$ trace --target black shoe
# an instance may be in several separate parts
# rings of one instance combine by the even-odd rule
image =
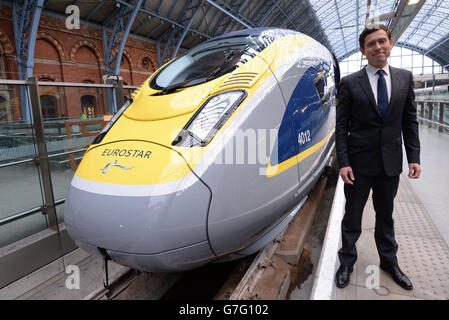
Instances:
[[[335,279],[337,287],[342,288],[346,287],[349,284],[350,280],[350,275],[352,272],[354,267],[350,266],[341,265],[338,270],[336,274]]]
[[[381,264],[380,263],[380,268],[390,274],[395,282],[401,287],[407,290],[412,290],[413,288],[411,281],[408,278],[400,269],[399,266],[389,266]]]

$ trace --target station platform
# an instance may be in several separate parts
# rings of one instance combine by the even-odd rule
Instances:
[[[375,214],[370,196],[365,207],[362,223],[363,232],[357,243],[358,257],[348,287],[341,289],[336,287],[334,277],[339,264],[337,252],[341,246],[340,235],[344,205],[343,182],[339,179],[334,196],[333,189],[329,194],[327,209],[332,205],[330,217],[323,216],[319,228],[319,242],[314,240],[311,244],[313,271],[302,287],[308,287],[289,296],[291,300],[384,300],[449,300],[449,216],[446,211],[449,206],[449,169],[445,168],[449,160],[449,135],[438,132],[425,126],[420,126],[422,176],[414,181],[407,177],[408,169],[404,162],[404,172],[401,176],[394,214],[396,239],[399,245],[398,258],[400,267],[412,281],[414,289],[410,291],[404,290],[395,283],[388,274],[378,268],[379,260],[374,239]],[[65,256],[0,290],[0,300],[22,299],[31,300],[61,299],[70,300],[84,299],[97,288],[102,286],[101,268],[102,260],[78,249]],[[68,265],[76,265],[80,268],[81,286],[80,290],[67,290],[68,275],[64,271]],[[126,271],[126,267],[110,262],[110,281]],[[177,275],[156,277],[153,283],[163,283],[164,288],[175,282]],[[163,291],[153,292],[148,299],[158,299]],[[123,296],[122,299],[132,299],[136,297]],[[324,230],[326,234],[321,248]]]
[[[342,289],[335,287],[335,273],[340,265],[337,252],[341,245],[341,221],[344,211],[343,181],[339,179],[320,258],[310,299],[344,300],[449,300],[449,253],[448,240],[449,222],[447,214],[449,203],[449,171],[447,167],[449,160],[449,135],[420,125],[420,133],[422,153],[421,157],[422,173],[420,179],[412,180],[407,177],[408,167],[404,162],[404,170],[400,177],[400,183],[393,214],[396,240],[399,246],[398,253],[399,266],[412,282],[413,290],[408,291],[398,286],[388,274],[379,268],[379,259],[374,238],[375,214],[370,195],[364,210],[362,222],[362,233],[357,243],[358,258],[351,276],[349,285]]]

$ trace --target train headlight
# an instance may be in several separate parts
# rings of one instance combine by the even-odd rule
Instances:
[[[100,143],[106,134],[123,113],[129,106],[133,101],[134,100],[130,99],[125,102],[125,104],[119,110],[105,126],[101,131],[95,138],[92,143],[92,144],[96,144]]]
[[[215,95],[208,99],[190,120],[173,142],[172,145],[184,147],[204,146],[208,144],[218,131],[246,97],[247,95],[246,91],[242,90],[232,90]]]

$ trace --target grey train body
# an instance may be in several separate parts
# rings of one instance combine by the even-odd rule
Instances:
[[[318,43],[312,43],[294,53],[275,70],[268,68],[269,75],[258,89],[248,97],[241,109],[229,122],[225,130],[213,140],[214,144],[187,176],[161,187],[154,185],[137,195],[128,195],[117,186],[104,184],[99,189],[96,183],[74,176],[65,205],[65,221],[68,232],[80,247],[93,254],[107,256],[118,263],[142,270],[154,272],[172,272],[191,269],[212,262],[227,261],[257,252],[276,237],[289,223],[319,178],[330,159],[334,147],[335,89],[331,91],[328,100],[330,110],[321,117],[320,128],[313,128],[318,133],[326,132],[325,136],[310,154],[300,159],[281,172],[267,179],[266,172],[268,162],[282,142],[277,134],[287,119],[297,143],[298,138],[293,116],[285,113],[290,112],[288,106],[312,62],[318,61],[334,70],[338,79],[338,64],[330,52]],[[144,149],[157,148],[156,143],[142,142],[149,146]],[[243,162],[239,149],[241,145],[245,145]],[[256,141],[257,148],[250,148],[251,141]],[[294,157],[300,157],[302,153],[298,149]],[[310,106],[302,106],[304,110]]]

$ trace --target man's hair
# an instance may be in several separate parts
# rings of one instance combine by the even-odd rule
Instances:
[[[389,41],[391,38],[391,32],[389,29],[389,28],[382,24],[373,24],[366,26],[364,30],[362,32],[359,37],[359,44],[361,49],[364,49],[364,42],[367,36],[372,33],[378,30],[384,30],[387,34]]]

